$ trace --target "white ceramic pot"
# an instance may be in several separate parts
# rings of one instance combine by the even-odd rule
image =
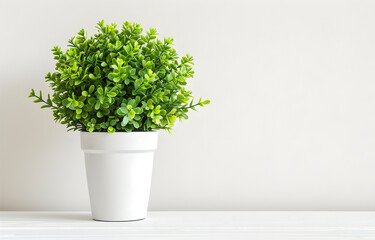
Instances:
[[[140,220],[146,218],[151,182],[154,150],[155,151],[157,147],[157,140],[158,132],[133,132],[129,133],[123,132],[119,133],[81,132],[81,146],[84,152],[88,185],[92,214],[94,220],[109,221],[129,221]]]

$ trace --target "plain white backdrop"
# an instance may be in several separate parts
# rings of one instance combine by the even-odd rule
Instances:
[[[211,99],[211,105],[190,114],[190,119],[176,126],[173,135],[161,132],[155,159],[150,204],[150,210],[375,210],[375,20],[375,1],[364,0],[250,1],[231,0],[223,1],[183,1],[167,0],[109,1],[85,0],[50,1],[20,1],[0,0],[0,210],[89,210],[89,201],[86,183],[83,155],[79,143],[79,133],[66,132],[65,126],[54,124],[52,114],[27,98],[30,88],[50,91],[43,78],[47,72],[55,70],[51,49],[55,44],[66,48],[67,40],[82,28],[87,29],[90,35],[95,33],[95,24],[102,19],[109,23],[113,22],[134,21],[141,23],[144,28],[156,27],[161,36],[173,37],[179,54],[189,53],[195,57],[196,74],[190,85],[195,96]]]

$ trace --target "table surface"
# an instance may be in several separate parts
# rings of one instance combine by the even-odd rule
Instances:
[[[193,212],[179,211],[149,212],[147,219],[133,222],[101,222],[92,220],[89,212],[23,212],[1,211],[0,216],[0,239],[106,239],[174,239],[178,240],[193,239],[208,239],[219,240],[224,239],[228,240],[241,239],[267,240],[272,239],[278,240],[291,239],[295,240],[308,239],[330,240],[335,239],[345,240],[350,239],[375,239],[375,212],[279,212],[209,211],[197,211]]]

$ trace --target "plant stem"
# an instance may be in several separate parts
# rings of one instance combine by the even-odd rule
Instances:
[[[196,104],[188,107],[177,108],[179,109],[177,110],[187,109],[195,107],[199,105],[199,103]]]
[[[36,95],[33,96],[35,97],[47,105],[54,109],[59,109],[55,106],[53,106],[53,105],[48,103],[41,98]]]

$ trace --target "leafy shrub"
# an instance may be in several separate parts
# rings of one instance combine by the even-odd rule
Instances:
[[[72,37],[68,42],[68,48],[64,53],[59,46],[53,47],[52,51],[55,59],[57,60],[55,72],[47,74],[45,78],[52,88],[53,95],[43,99],[41,90],[38,96],[32,88],[29,98],[34,96],[36,103],[41,102],[45,104],[40,107],[52,109],[55,121],[67,125],[68,130],[107,132],[112,133],[116,131],[150,131],[156,129],[165,129],[169,131],[177,119],[188,119],[187,113],[191,109],[195,110],[195,106],[202,106],[209,104],[209,100],[193,102],[192,91],[185,89],[186,79],[193,77],[194,71],[192,70],[193,58],[189,55],[179,58],[175,50],[170,46],[174,44],[172,38],[157,39],[157,31],[152,28],[142,36],[143,29],[136,23],[124,22],[121,31],[117,30],[117,24],[105,25],[103,20],[97,24],[98,33],[88,39],[84,29],[78,32],[78,36]]]

